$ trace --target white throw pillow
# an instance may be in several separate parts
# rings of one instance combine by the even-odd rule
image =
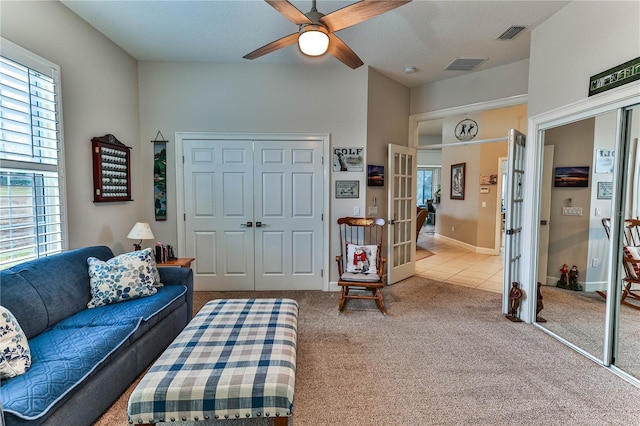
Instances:
[[[348,243],[347,244],[346,272],[372,274],[377,274],[377,259],[378,249],[377,245],[360,245]]]
[[[24,373],[29,370],[31,363],[31,354],[26,336],[12,313],[6,308],[0,305],[0,379],[8,379]]]
[[[94,257],[89,257],[87,260],[89,267],[90,282],[92,299],[88,303],[88,308],[92,308],[118,302],[156,294],[157,290],[154,286],[157,280],[158,271],[151,249],[147,249],[126,253],[115,257],[105,262]]]

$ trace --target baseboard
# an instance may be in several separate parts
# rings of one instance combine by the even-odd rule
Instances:
[[[600,281],[602,282],[597,282],[579,283],[584,286],[583,287],[585,292],[606,291],[607,287],[607,282],[605,281]]]
[[[578,281],[578,284],[582,286],[584,292],[606,291],[607,285],[607,281],[593,282],[584,282]],[[546,279],[546,286],[557,286],[557,282],[561,279],[559,277],[547,276]]]
[[[463,249],[479,254],[495,255],[499,255],[499,250],[497,253],[495,249],[482,247],[477,247],[473,245],[439,234],[435,233],[433,237],[444,240],[450,244]]]

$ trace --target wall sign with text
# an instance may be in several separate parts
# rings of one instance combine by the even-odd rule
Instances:
[[[352,172],[362,172],[364,169],[364,148],[360,147],[352,147],[348,148],[333,148],[333,171]]]
[[[588,97],[620,86],[640,79],[640,57],[638,57],[620,65],[607,70],[591,77],[589,83],[589,88]]]

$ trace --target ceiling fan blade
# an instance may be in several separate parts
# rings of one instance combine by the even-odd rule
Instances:
[[[295,43],[297,42],[299,34],[296,32],[263,46],[242,57],[248,59],[255,59],[264,55],[272,52]]]
[[[326,25],[331,32],[338,31],[362,22],[389,11],[410,2],[412,0],[363,0],[330,13],[322,17],[320,21]]]
[[[350,48],[339,38],[333,33],[329,33],[329,37],[330,41],[329,43],[328,52],[346,65],[353,69],[357,68],[364,64],[362,60],[356,55],[354,51]]]
[[[313,23],[310,19],[298,9],[286,0],[264,0],[285,17],[292,22],[297,25],[305,23]]]

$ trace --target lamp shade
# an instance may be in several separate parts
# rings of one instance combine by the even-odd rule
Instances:
[[[329,38],[326,29],[320,25],[313,24],[309,24],[302,29],[298,38],[298,44],[301,51],[308,56],[318,56],[322,55],[327,51],[329,43]]]
[[[154,239],[154,236],[150,227],[148,223],[142,222],[137,222],[128,234],[127,238],[132,239],[139,240],[143,240]]]

